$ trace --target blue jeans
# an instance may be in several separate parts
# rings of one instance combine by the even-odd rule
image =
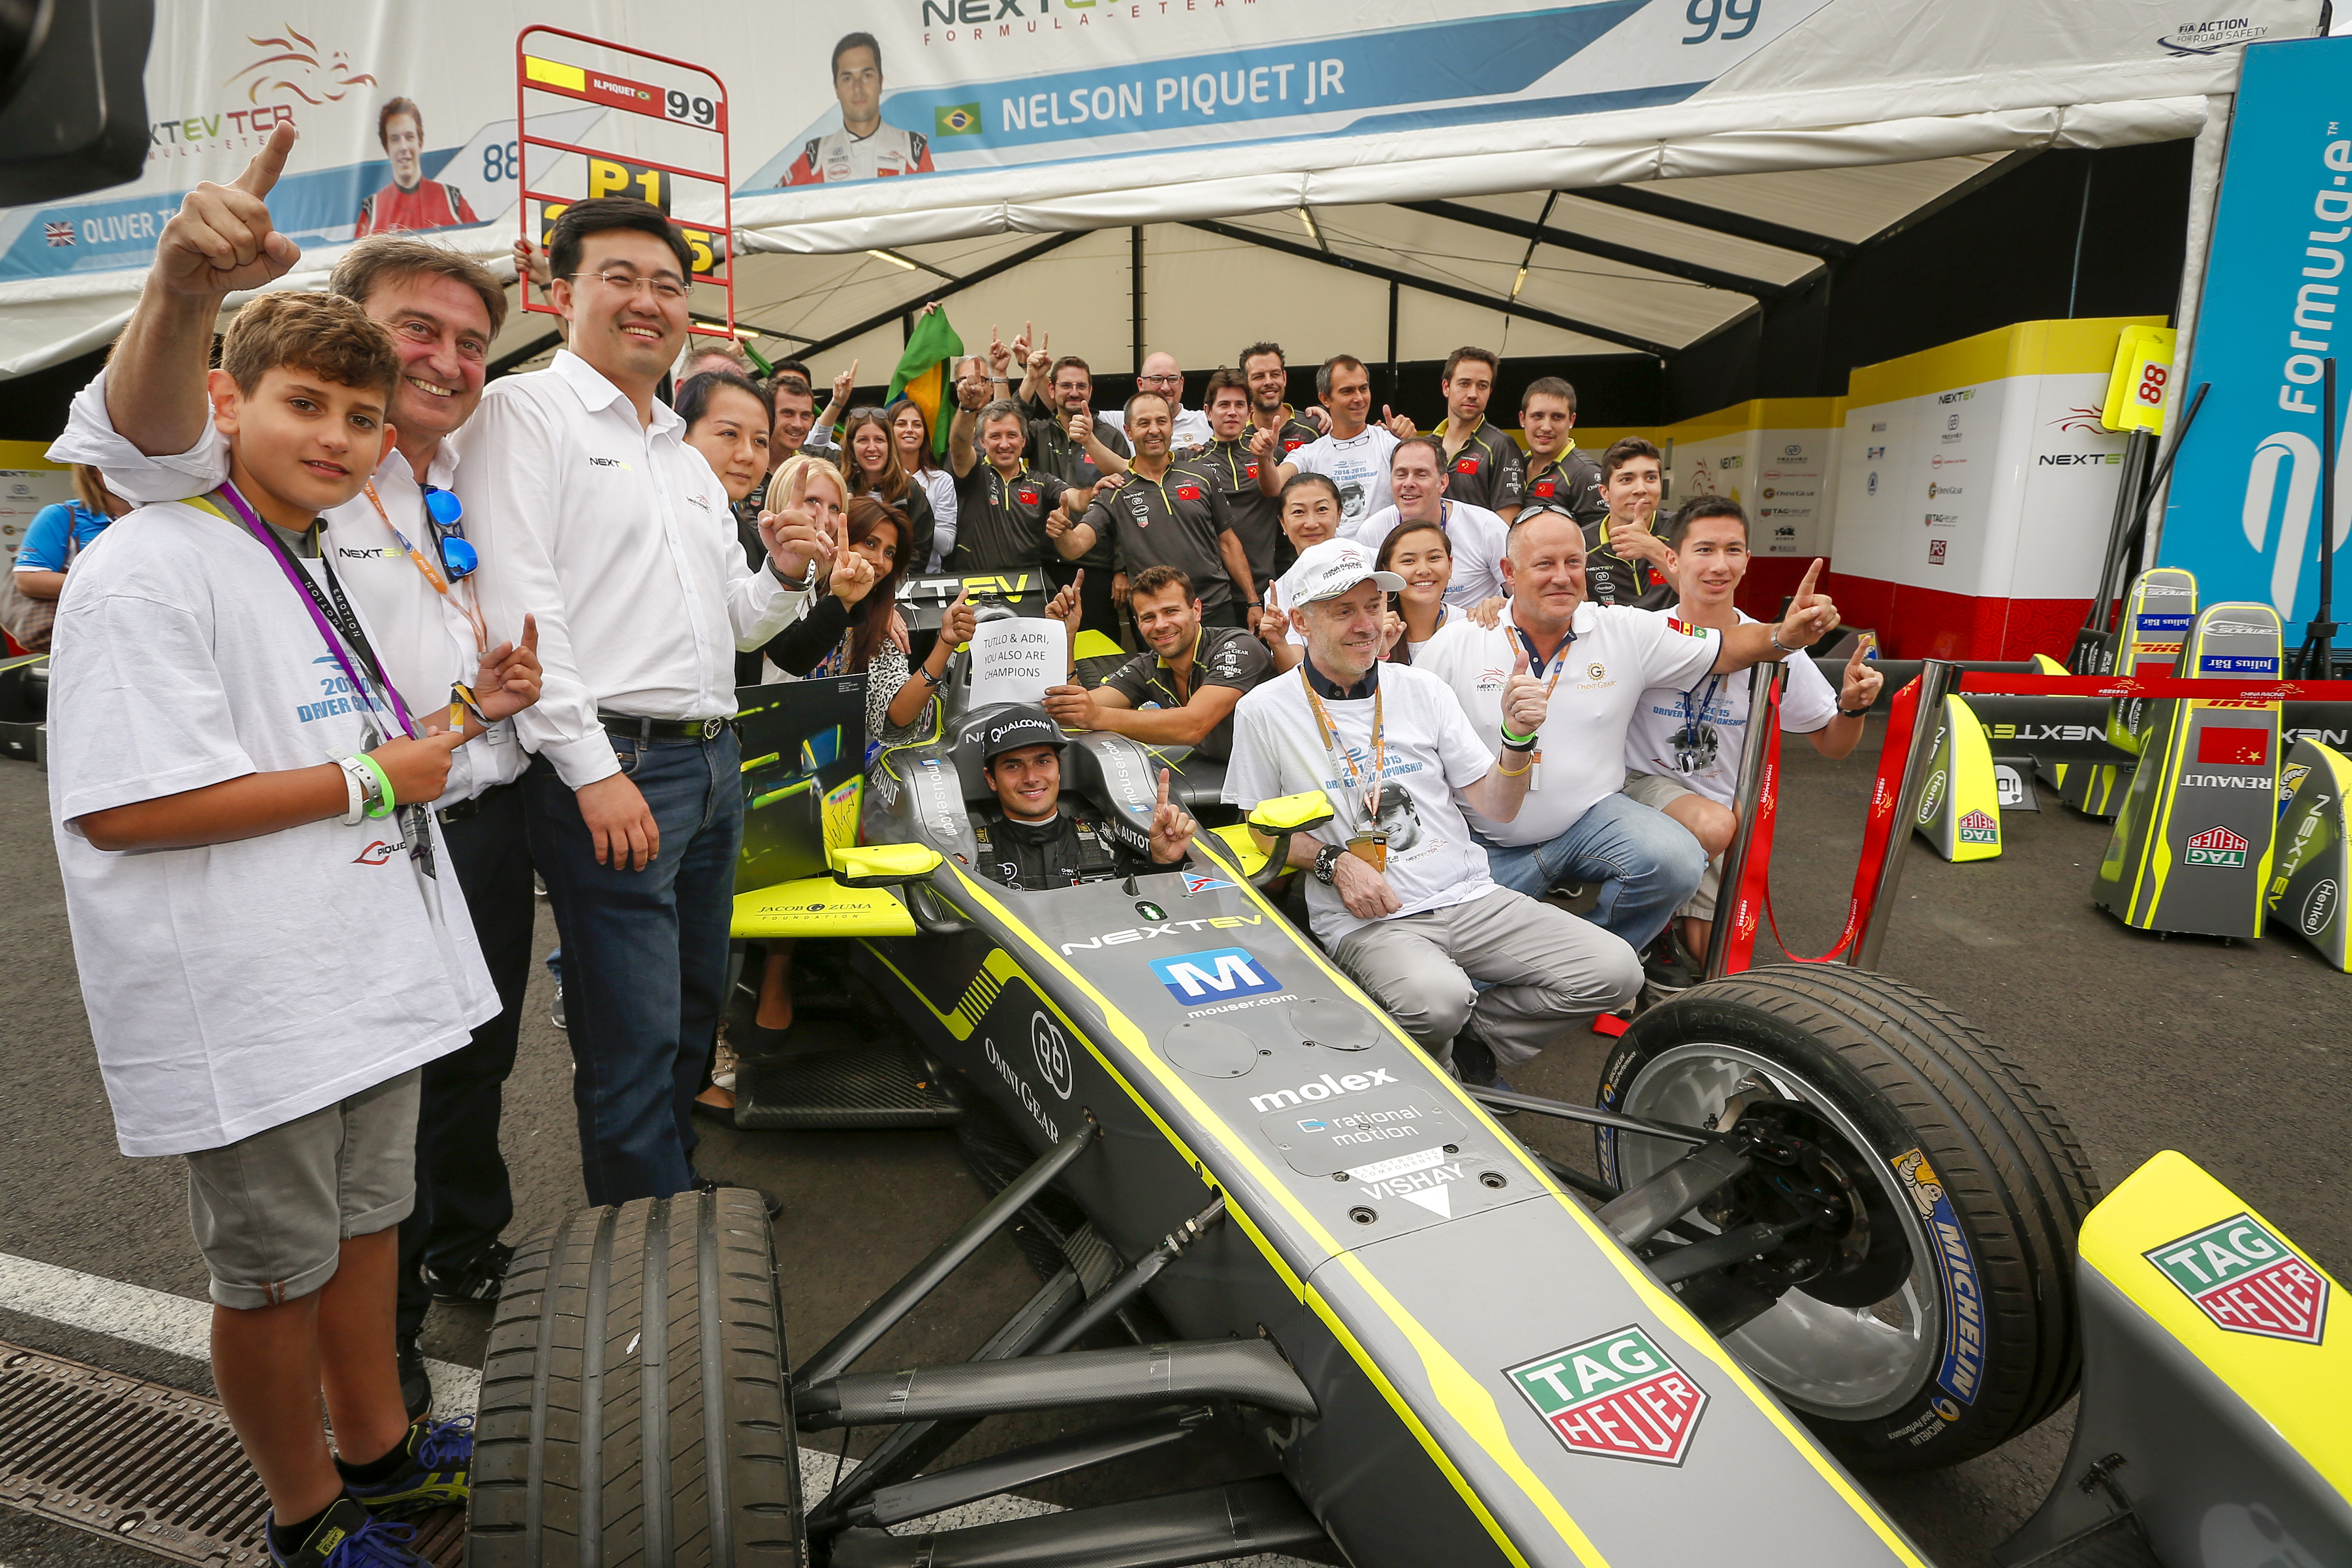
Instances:
[[[614,750],[659,825],[659,853],[642,872],[599,864],[573,792],[542,758],[526,775],[529,839],[557,921],[570,1041],[575,1062],[573,1091],[588,1202],[600,1206],[685,1191],[693,1181],[690,1155],[698,1141],[689,1109],[711,1051],[725,995],[734,879],[743,825],[739,747],[731,729],[711,740],[645,742],[615,736]]]
[[[1706,867],[1706,858],[1697,840],[1680,823],[1620,793],[1612,793],[1594,804],[1563,832],[1545,843],[1504,847],[1479,836],[1495,882],[1537,898],[1563,884],[1598,885],[1598,904],[1590,919],[1641,953],[1657,937],[1675,911],[1692,896]]]

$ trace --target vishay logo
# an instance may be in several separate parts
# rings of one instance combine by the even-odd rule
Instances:
[[[1249,1099],[1253,1109],[1263,1113],[1311,1103],[1318,1103],[1397,1082],[1388,1070],[1374,1069],[1363,1073],[1348,1073],[1337,1078],[1328,1072],[1294,1089],[1279,1090],[1265,1095],[1254,1095]]]

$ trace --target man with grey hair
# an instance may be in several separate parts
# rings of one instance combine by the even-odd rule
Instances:
[[[1290,841],[1290,863],[1311,873],[1307,899],[1315,936],[1416,1041],[1468,1081],[1505,1087],[1492,1063],[1528,1061],[1574,1020],[1620,1007],[1636,995],[1642,976],[1633,950],[1607,932],[1495,881],[1462,809],[1507,823],[1528,801],[1533,758],[1548,711],[1548,688],[1529,675],[1527,654],[1505,662],[1498,696],[1508,724],[1498,761],[1444,684],[1417,666],[1380,661],[1387,592],[1402,589],[1401,577],[1374,570],[1374,551],[1355,541],[1330,539],[1307,549],[1294,570],[1296,616],[1307,645],[1297,671],[1258,686],[1238,704],[1223,799],[1247,810],[1264,800],[1320,789],[1335,812],[1325,826]]]
[[[1638,950],[1649,950],[1701,881],[1709,852],[1676,820],[1625,796],[1625,737],[1645,691],[1664,686],[1685,694],[1691,715],[1721,711],[1728,685],[1753,665],[1807,649],[1838,623],[1835,605],[1812,591],[1821,563],[1809,571],[1783,621],[1716,631],[1662,612],[1588,601],[1584,532],[1572,517],[1548,502],[1525,511],[1511,531],[1502,566],[1508,611],[1492,630],[1458,617],[1415,652],[1413,667],[1448,686],[1480,740],[1509,744],[1527,729],[1512,718],[1507,668],[1525,669],[1550,694],[1555,734],[1574,741],[1532,750],[1527,806],[1502,819],[1464,793],[1469,826],[1496,883],[1536,897],[1569,883],[1600,890],[1591,922]],[[1663,991],[1689,985],[1667,946],[1654,955],[1649,979]],[[1711,722],[1701,716],[1675,745],[1711,755],[1717,742]]]
[[[1092,502],[1097,486],[1073,486],[1054,474],[1031,468],[1024,458],[1029,428],[1021,404],[1010,397],[989,398],[991,382],[976,371],[958,385],[959,407],[950,427],[949,459],[957,486],[959,522],[956,549],[943,564],[946,570],[960,572],[1044,569],[1056,557],[1048,540],[1046,517],[1058,511],[1073,523]]]

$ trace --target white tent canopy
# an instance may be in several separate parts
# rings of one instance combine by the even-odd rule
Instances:
[[[783,184],[841,120],[808,60],[830,29],[814,6],[678,7],[646,0],[582,0],[564,19],[577,32],[719,66],[738,79],[726,106],[740,317],[774,354],[819,344],[859,359],[870,382],[897,357],[900,310],[950,288],[959,323],[1052,321],[1062,347],[1123,369],[1133,347],[1133,230],[1141,229],[1146,336],[1192,367],[1229,361],[1244,334],[1275,333],[1298,362],[1338,350],[1384,352],[1393,281],[1398,358],[1437,358],[1460,342],[1508,340],[1513,354],[1672,353],[1723,328],[1837,252],[1947,197],[2008,155],[2040,148],[2114,146],[2196,135],[2235,80],[2241,45],[2315,32],[2321,0],[2247,0],[2223,23],[2193,0],[1980,0],[1958,7],[1895,0],[1500,0],[1465,19],[1422,1],[1189,2],[1181,21],[1155,1],[1000,0],[976,8],[1032,17],[1025,37],[952,26],[946,0],[858,8],[887,63],[884,128],[933,124],[917,177]],[[446,229],[449,244],[500,257],[521,223],[513,120],[466,121],[513,99],[513,39],[535,20],[516,0],[163,0],[147,74],[152,114],[205,109],[235,85],[247,107],[156,122],[159,150],[140,183],[75,204],[0,212],[0,375],[26,373],[104,343],[129,312],[156,229],[195,180],[234,178],[260,140],[248,132],[299,97],[298,167],[272,199],[307,253],[283,287],[317,287],[352,234],[358,197],[386,177],[375,132],[401,87],[425,104],[428,171],[466,189],[480,226]],[[718,162],[676,115],[580,110],[572,93],[572,136],[616,158]],[[586,190],[582,159],[531,150],[534,191]],[[601,68],[664,86],[666,66],[544,36]],[[680,218],[716,221],[719,183],[677,182]],[[1326,89],[1318,104],[1245,100],[1308,76]],[[510,358],[546,332],[545,318],[523,316],[496,350]],[[1064,105],[1122,109],[1086,133],[1065,125]],[[1182,116],[1176,92],[1227,106]]]

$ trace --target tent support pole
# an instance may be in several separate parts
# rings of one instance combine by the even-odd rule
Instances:
[[[1130,226],[1130,249],[1133,374],[1139,380],[1146,351],[1145,268],[1144,228],[1139,225]]]
[[[1388,401],[1391,406],[1401,399],[1399,360],[1399,328],[1401,285],[1392,277],[1389,282],[1388,299]]]

